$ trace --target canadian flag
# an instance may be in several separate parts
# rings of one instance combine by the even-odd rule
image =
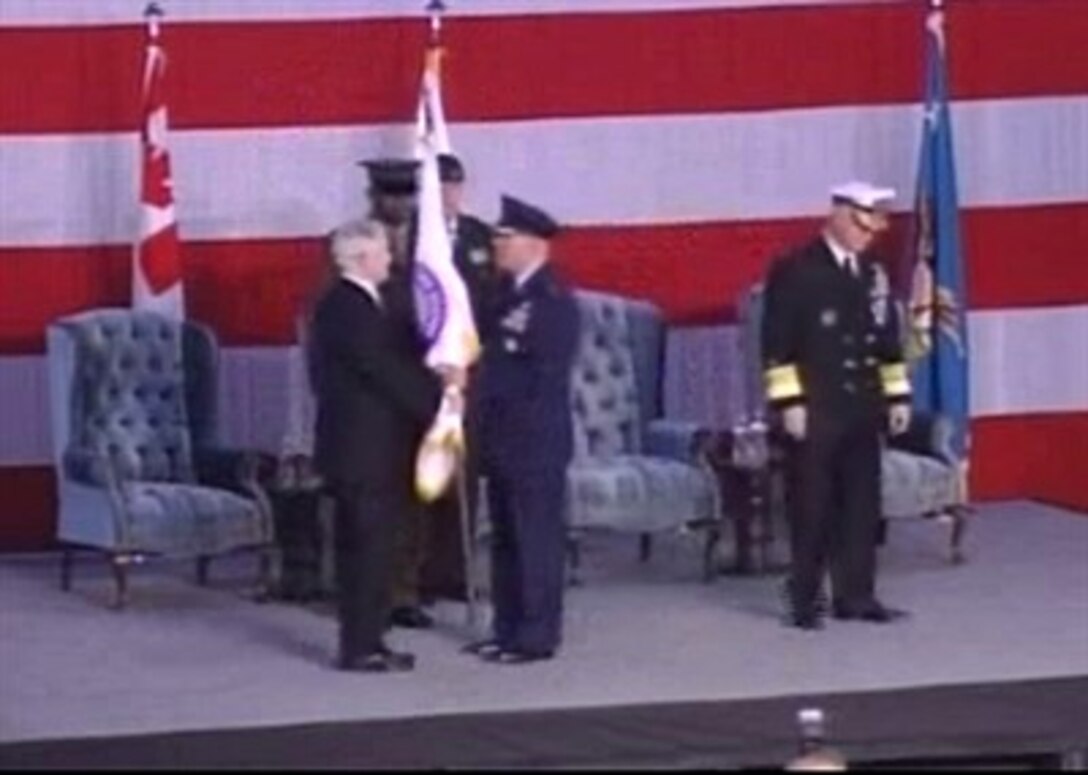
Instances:
[[[167,146],[168,118],[165,94],[166,55],[160,40],[160,21],[162,14],[157,5],[151,4],[146,11],[147,25],[147,40],[142,99],[140,212],[139,231],[134,250],[133,273],[133,304],[135,308],[158,312],[174,319],[184,319],[184,302],[180,253],[169,152]]]

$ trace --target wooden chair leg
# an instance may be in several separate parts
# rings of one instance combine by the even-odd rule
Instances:
[[[133,559],[128,555],[122,554],[114,554],[108,557],[114,580],[114,595],[110,605],[113,610],[120,611],[124,610],[128,603],[129,592],[128,587],[128,569]]]
[[[211,558],[207,556],[199,556],[196,562],[196,579],[198,586],[203,587],[208,586],[209,580],[209,571],[211,562]]]
[[[653,536],[647,532],[640,535],[639,552],[639,558],[641,563],[646,563],[651,559],[653,551]]]
[[[967,512],[964,510],[957,509],[952,512],[952,523],[950,539],[950,553],[949,558],[951,563],[955,565],[963,564],[966,560],[965,554],[963,548],[963,544],[967,526]]]
[[[569,536],[567,540],[567,550],[569,559],[568,568],[568,586],[573,587],[581,586],[582,582],[579,573],[581,566],[581,546],[579,540],[574,536]]]
[[[703,564],[703,579],[704,583],[711,583],[716,580],[719,574],[719,570],[717,556],[718,549],[721,539],[721,529],[717,526],[713,526],[707,530],[706,540],[704,545]]]
[[[253,600],[258,603],[265,603],[272,599],[274,586],[273,572],[275,547],[269,546],[259,550],[259,565],[257,587]]]
[[[65,545],[62,549],[61,562],[61,570],[60,587],[62,591],[67,592],[71,591],[74,559],[74,551],[69,547]]]

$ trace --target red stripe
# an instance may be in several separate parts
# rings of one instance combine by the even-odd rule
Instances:
[[[876,104],[917,101],[921,88],[922,3],[871,4],[649,13],[465,18],[447,25],[446,104],[452,120],[475,121],[567,116],[718,112],[844,104]],[[167,87],[172,124],[179,127],[282,126],[404,121],[413,115],[425,29],[418,19],[298,22],[178,23],[166,26],[164,41],[171,60]],[[138,128],[143,29],[137,25],[87,28],[0,28],[0,132],[128,131]],[[950,4],[951,80],[955,96],[963,99],[1088,93],[1088,18],[1081,0],[1007,0]]]
[[[974,448],[972,475],[972,498],[977,501],[1032,498],[1088,513],[1088,457],[1071,452],[1083,448],[1083,439],[1088,437],[1088,413],[1066,414],[1004,417],[980,419],[973,422]],[[54,477],[51,469],[43,467],[0,467],[0,491],[5,495],[0,501],[0,552],[42,550],[52,546],[55,531],[56,503]]]
[[[728,319],[738,293],[761,276],[770,257],[816,233],[817,219],[629,227],[589,227],[573,229],[557,243],[557,261],[572,284],[651,299],[660,305],[673,323],[718,322]],[[189,316],[210,323],[228,345],[281,344],[293,341],[293,317],[321,272],[322,240],[316,239],[189,243],[182,245]],[[963,220],[969,263],[969,301],[974,309],[1088,303],[1088,262],[1068,258],[1069,245],[1088,244],[1088,202],[1078,205],[966,211]],[[127,247],[92,248],[0,249],[0,354],[42,352],[47,322],[64,314],[95,306],[129,304],[131,250]],[[894,241],[887,246],[890,255],[897,251]]]
[[[971,479],[972,495],[978,499],[996,499],[1035,498],[1088,513],[1088,455],[1085,450],[1085,440],[1088,436],[1088,413],[981,418],[973,422],[973,447]]]

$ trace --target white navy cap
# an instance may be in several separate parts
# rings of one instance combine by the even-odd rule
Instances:
[[[895,189],[884,187],[879,187],[869,183],[860,181],[853,181],[833,187],[830,193],[833,202],[848,204],[863,210],[869,210],[882,209],[891,203],[896,197]]]

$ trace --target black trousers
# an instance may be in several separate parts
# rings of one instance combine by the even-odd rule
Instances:
[[[358,485],[341,484],[333,487],[331,492],[335,500],[336,571],[340,653],[342,657],[364,656],[382,648],[390,610],[392,578],[399,517],[405,513],[407,494],[374,491]]]
[[[558,466],[553,470],[514,472],[495,472],[488,478],[488,498],[492,530],[492,597],[494,608],[494,638],[505,648],[535,655],[551,654],[558,648],[561,639],[565,562],[566,532],[564,514],[566,478],[565,466]]]
[[[877,538],[880,526],[880,441],[884,411],[861,403],[836,410],[809,409],[807,435],[805,441],[789,443],[787,498],[791,537],[791,592],[794,606],[802,610],[813,605],[826,573],[830,571],[834,599],[838,604],[850,607],[867,605],[875,599]]]

